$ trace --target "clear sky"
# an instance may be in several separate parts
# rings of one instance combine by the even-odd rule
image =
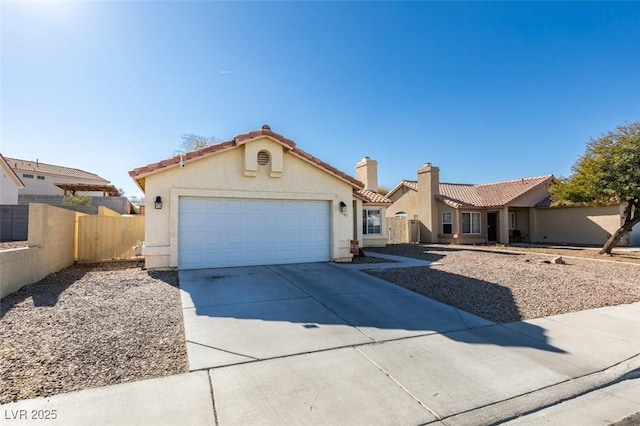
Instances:
[[[312,2],[55,2],[1,1],[1,153],[6,156],[78,168],[99,174],[130,195],[141,195],[127,171],[174,155],[183,134],[193,133],[225,140],[267,124],[309,153],[354,176],[355,163],[366,155],[378,160],[380,184],[393,188],[402,179],[416,179],[416,170],[428,161],[441,168],[441,182],[482,183],[549,174],[566,177],[588,141],[626,122],[640,121],[640,2]]]

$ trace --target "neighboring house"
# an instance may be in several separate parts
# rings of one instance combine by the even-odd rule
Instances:
[[[467,244],[493,242],[527,241],[531,233],[529,210],[549,195],[547,187],[554,180],[552,175],[479,185],[465,184],[439,183],[439,168],[427,163],[418,173],[418,181],[403,181],[391,190],[387,196],[394,202],[387,210],[387,215],[391,217],[406,218],[419,220],[418,240],[422,242]]]
[[[272,131],[266,125],[260,130],[236,136],[231,140],[135,169],[129,172],[149,201],[145,213],[145,247],[143,251],[147,268],[176,267],[182,269],[330,261],[348,261],[352,258],[350,242],[357,238],[360,246],[384,244],[386,232],[384,224],[385,210],[390,201],[372,191],[378,178],[374,160],[363,161],[366,167],[358,174],[367,181],[366,185],[302,150],[292,141]]]
[[[356,177],[359,181],[364,183],[364,189],[360,190],[355,193],[355,197],[363,201],[362,216],[362,233],[361,237],[353,237],[362,240],[361,246],[366,247],[385,247],[388,241],[388,226],[386,222],[386,209],[393,203],[390,199],[378,193],[377,166],[377,161],[366,157],[356,164]]]
[[[25,185],[14,171],[8,164],[5,158],[0,153],[0,205],[14,205],[18,204],[18,193],[20,189],[24,188]]]
[[[78,169],[48,164],[37,161],[29,161],[12,158],[5,158],[8,164],[25,185],[20,190],[18,195],[64,195],[68,194],[96,196],[119,196],[120,192],[107,180],[95,174]]]
[[[621,225],[624,207],[620,205],[596,207],[550,207],[549,185],[553,183],[554,177],[549,175],[484,184],[439,183],[439,168],[428,163],[418,171],[418,180],[403,180],[386,195],[394,203],[386,209],[388,218],[405,219],[416,226],[402,236],[410,242],[451,243],[467,244],[525,242],[594,245],[602,245]],[[627,245],[630,238],[624,236],[619,245]]]

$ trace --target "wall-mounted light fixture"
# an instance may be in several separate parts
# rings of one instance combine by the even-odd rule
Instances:
[[[347,204],[346,206],[345,202],[341,201],[339,205],[340,212],[343,213],[347,213]]]
[[[155,200],[155,209],[161,209],[162,207],[162,201],[161,196],[157,196]]]

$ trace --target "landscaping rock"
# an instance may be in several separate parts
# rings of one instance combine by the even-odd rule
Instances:
[[[0,403],[45,396],[89,388],[187,372],[188,368],[178,279],[175,271],[143,271],[133,263],[121,262],[98,265],[81,265],[64,269],[18,291],[2,299],[0,313]]]

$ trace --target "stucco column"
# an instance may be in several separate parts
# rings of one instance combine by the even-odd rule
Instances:
[[[44,247],[45,245],[44,236],[46,227],[45,212],[46,205],[39,203],[29,203],[29,210],[28,233],[28,247]]]
[[[438,243],[438,210],[437,203],[434,197],[439,193],[439,168],[427,163],[424,167],[418,170],[418,211],[421,224],[420,233],[420,242]]]
[[[509,211],[507,205],[500,211],[499,218],[499,237],[498,235],[499,242],[505,244],[509,243]]]

